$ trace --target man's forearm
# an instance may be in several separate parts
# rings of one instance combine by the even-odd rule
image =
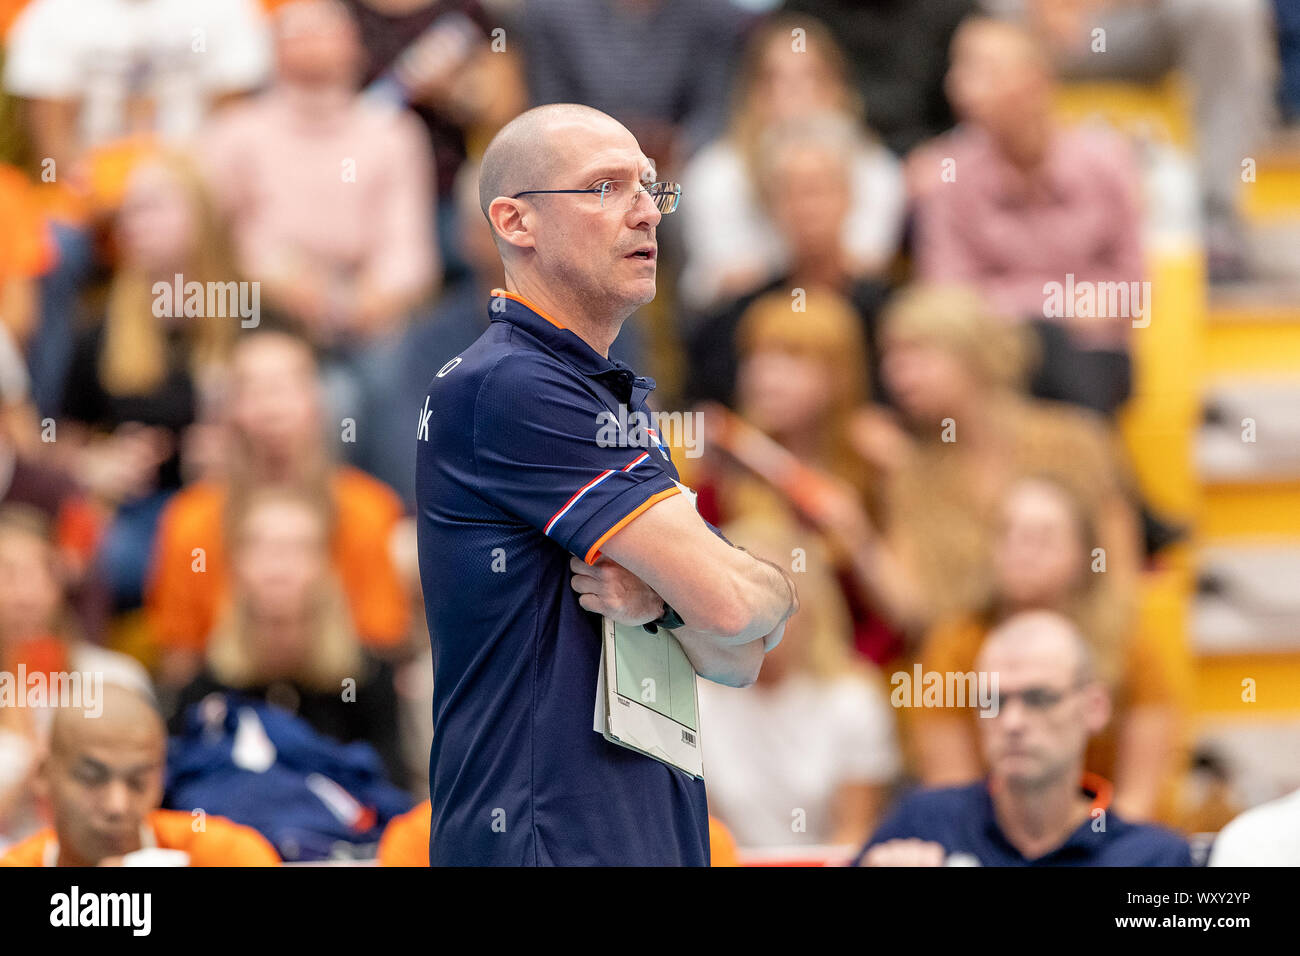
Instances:
[[[739,646],[766,639],[781,627],[798,609],[797,589],[790,575],[773,563],[737,548],[743,555],[744,564],[740,567],[740,579],[736,587],[741,592],[741,603],[749,609],[748,621],[739,629],[723,635],[714,635],[713,640],[721,646]],[[779,642],[779,634],[772,645]]]
[[[737,687],[743,687],[752,684],[757,678],[765,653],[760,639],[745,644],[725,646],[718,644],[712,635],[700,633],[685,627],[672,631],[699,676],[716,683]]]

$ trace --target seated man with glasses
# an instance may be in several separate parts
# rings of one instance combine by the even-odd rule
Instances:
[[[1161,827],[1129,823],[1108,809],[1112,786],[1105,780],[1083,770],[1088,739],[1101,730],[1110,717],[1111,705],[1106,687],[1097,679],[1089,644],[1067,617],[1046,610],[1017,614],[989,633],[976,663],[977,672],[989,675],[993,699],[979,721],[980,741],[990,772],[988,779],[968,786],[917,791],[904,799],[889,815],[854,862],[864,866],[1191,866],[1187,842]]]

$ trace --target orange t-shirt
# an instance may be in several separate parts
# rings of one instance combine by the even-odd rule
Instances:
[[[37,198],[35,189],[22,172],[11,166],[0,164],[0,208],[3,212],[4,229],[0,229],[0,289],[8,278],[32,278],[42,275],[53,265],[56,254],[54,245]]]
[[[391,820],[381,838],[377,854],[379,865],[389,867],[427,867],[429,863],[429,845],[431,825],[431,802],[426,800],[410,811]],[[711,866],[739,866],[735,843],[728,829],[719,821],[710,816],[709,825],[711,848]]]
[[[258,831],[217,816],[206,816],[204,829],[196,832],[193,826],[193,818],[188,811],[154,810],[145,820],[153,832],[157,848],[180,850],[189,854],[191,867],[221,866],[242,867],[279,865],[280,859],[272,846]],[[10,848],[0,859],[0,866],[39,867],[44,865],[46,853],[56,837],[53,828],[46,828]]]
[[[411,810],[392,819],[383,832],[378,848],[377,857],[379,865],[387,867],[429,867],[429,845],[431,829],[431,801],[425,800]]]
[[[201,481],[181,490],[168,502],[160,521],[145,607],[155,641],[164,648],[203,650],[228,588],[227,559],[222,525],[226,491],[220,482]],[[381,482],[350,466],[336,468],[332,482],[337,523],[331,547],[334,568],[345,590],[359,638],[370,647],[392,647],[406,637],[410,618],[409,597],[390,555],[389,542],[395,524],[404,514],[399,497]],[[203,549],[203,571],[195,571],[195,548]]]

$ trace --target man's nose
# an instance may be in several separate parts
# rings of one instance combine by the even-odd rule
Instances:
[[[1004,729],[1013,729],[1018,730],[1025,725],[1029,710],[1019,695],[1009,695],[999,702],[999,708],[998,719]]]
[[[125,815],[130,809],[130,793],[126,782],[121,780],[112,780],[105,786],[101,808],[105,815],[111,817],[117,817]]]
[[[653,228],[661,221],[662,215],[648,189],[641,186],[637,191],[636,199],[629,213],[635,221],[634,228],[640,228],[644,225]]]

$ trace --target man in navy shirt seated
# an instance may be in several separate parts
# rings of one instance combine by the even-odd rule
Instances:
[[[643,427],[653,383],[607,355],[626,318],[656,295],[657,224],[678,205],[679,188],[654,180],[654,167],[629,131],[606,114],[583,106],[556,104],[528,110],[501,129],[483,154],[479,197],[504,265],[505,285],[482,303],[491,325],[458,356],[429,356],[432,380],[419,415],[416,474],[420,571],[434,659],[430,861],[434,865],[709,864],[708,815],[703,782],[676,768],[610,742],[592,729],[603,615],[625,625],[670,628],[700,677],[735,686],[750,685],[798,605],[791,575],[729,544],[700,518],[657,431]]]
[[[1176,834],[1156,826],[1128,823],[1108,809],[1112,786],[1104,779],[1084,772],[1084,757],[1089,738],[1105,727],[1111,708],[1108,691],[1096,676],[1091,649],[1071,621],[1054,612],[1036,611],[1015,615],[989,633],[977,661],[977,673],[989,674],[995,702],[979,719],[981,744],[990,773],[986,781],[967,786],[920,791],[904,799],[880,826],[856,860],[861,866],[1192,866],[1188,844]]]

